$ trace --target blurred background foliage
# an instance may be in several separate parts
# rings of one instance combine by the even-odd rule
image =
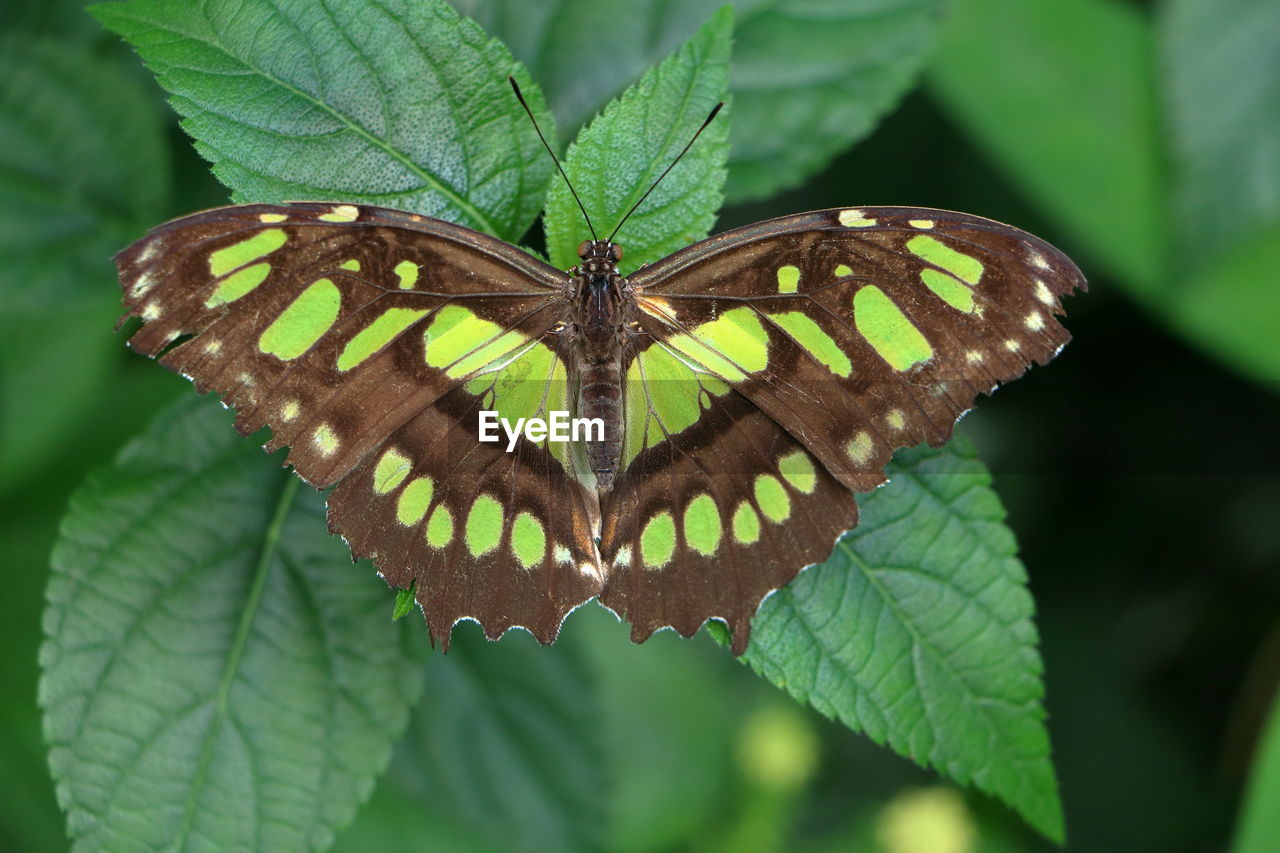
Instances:
[[[798,41],[795,67],[735,66],[734,91],[760,91],[762,109],[787,110],[787,91],[822,92],[831,105],[812,118],[827,147],[800,164],[788,161],[786,138],[733,139],[736,170],[719,229],[793,211],[856,204],[912,204],[970,211],[1019,225],[1058,244],[1086,270],[1092,291],[1068,304],[1075,341],[1055,363],[985,401],[963,428],[979,445],[1020,539],[1038,609],[1052,735],[1072,850],[1273,850],[1280,846],[1280,720],[1264,738],[1280,671],[1280,154],[1280,6],[1269,0],[954,0],[937,23],[914,35],[930,49],[898,71],[905,98],[844,110],[839,79],[857,72],[859,52],[895,46],[850,44],[847,66],[820,74]],[[703,636],[690,643],[665,633],[635,648],[594,608],[583,608],[565,628],[578,653],[536,663],[537,647],[521,634],[489,647],[465,624],[448,662],[432,656],[426,684],[455,698],[416,718],[372,799],[338,840],[339,849],[503,849],[504,837],[479,831],[495,801],[535,839],[618,849],[996,851],[1047,848],[1002,805],[952,786],[785,698]],[[227,200],[181,131],[158,88],[128,49],[68,0],[7,0],[0,58],[0,532],[8,569],[0,602],[0,848],[62,850],[67,837],[48,774],[34,693],[49,550],[70,491],[188,385],[127,352],[111,330],[120,303],[110,254],[160,220]],[[546,90],[563,139],[700,22],[715,4],[594,3],[525,4],[460,0],[455,5],[507,42]],[[738,3],[736,59],[758,39],[787,38],[786,3]],[[602,764],[621,788],[608,815],[579,824],[546,805],[546,797],[594,810]],[[543,676],[511,706],[474,697],[532,666]],[[528,709],[573,720],[581,738],[550,738],[529,720]],[[484,741],[483,768],[459,749],[458,736]],[[577,34],[578,54],[544,47]],[[511,781],[499,797],[482,797],[495,779]]]

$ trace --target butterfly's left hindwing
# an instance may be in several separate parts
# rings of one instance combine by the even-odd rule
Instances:
[[[816,458],[774,421],[737,391],[676,374],[674,369],[658,375],[651,365],[668,361],[663,353],[640,354],[633,364],[649,366],[633,371],[627,387],[628,429],[637,427],[648,436],[631,443],[635,453],[606,499],[600,549],[609,579],[600,601],[631,622],[633,639],[640,641],[666,625],[689,637],[710,617],[721,618],[732,632],[734,653],[745,651],[752,617],[764,595],[787,584],[804,566],[826,559],[839,535],[856,524],[858,511],[851,492],[827,472]]]
[[[434,638],[446,644],[454,621],[472,616],[493,636],[517,624],[549,643],[567,612],[600,591],[601,580],[592,532],[598,513],[571,456],[556,448],[522,441],[515,453],[477,440],[481,407],[514,419],[568,406],[566,354],[553,327],[563,319],[567,276],[503,242],[458,226],[392,210],[352,205],[300,204],[287,206],[250,205],[207,211],[159,227],[117,256],[129,314],[145,321],[129,344],[192,379],[201,391],[218,390],[238,411],[237,426],[245,435],[269,425],[274,433],[268,447],[290,446],[288,462],[318,488],[338,484],[330,502],[330,526],[349,540],[358,556],[371,556],[393,585],[405,586],[414,579]]]

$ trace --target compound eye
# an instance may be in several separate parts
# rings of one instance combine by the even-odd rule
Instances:
[[[577,252],[579,259],[587,259],[591,246],[591,241],[584,241],[580,243]]]
[[[610,257],[615,263],[621,261],[623,257],[623,250],[620,245],[610,243],[609,250]]]

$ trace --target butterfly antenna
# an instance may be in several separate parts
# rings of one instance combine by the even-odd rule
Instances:
[[[628,218],[636,211],[649,195],[690,149],[699,136],[713,120],[724,105],[721,101],[711,111],[700,127],[680,153],[633,206],[628,210],[609,237],[608,242],[612,242],[614,238]]]
[[[520,104],[524,109],[529,117],[541,141],[566,183],[570,192],[581,211],[594,242],[597,238],[593,226],[584,206],[570,182],[567,175],[539,127],[530,108],[526,102],[518,85],[513,76],[509,76],[508,80],[513,89]]]

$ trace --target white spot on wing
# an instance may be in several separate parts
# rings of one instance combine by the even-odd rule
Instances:
[[[876,225],[876,220],[871,218],[867,218],[861,209],[848,209],[840,212],[838,216],[839,223],[847,227],[866,227]]]
[[[317,427],[312,434],[312,442],[321,456],[326,457],[332,456],[337,450],[339,446],[339,441],[329,424],[325,423]]]
[[[1048,306],[1052,306],[1054,302],[1053,295],[1043,281],[1037,279],[1035,294],[1037,298],[1044,304]]]
[[[318,218],[324,221],[339,222],[350,222],[354,221],[358,218],[359,212],[358,208],[353,205],[347,204],[345,205],[337,205],[330,211],[319,216]]]

